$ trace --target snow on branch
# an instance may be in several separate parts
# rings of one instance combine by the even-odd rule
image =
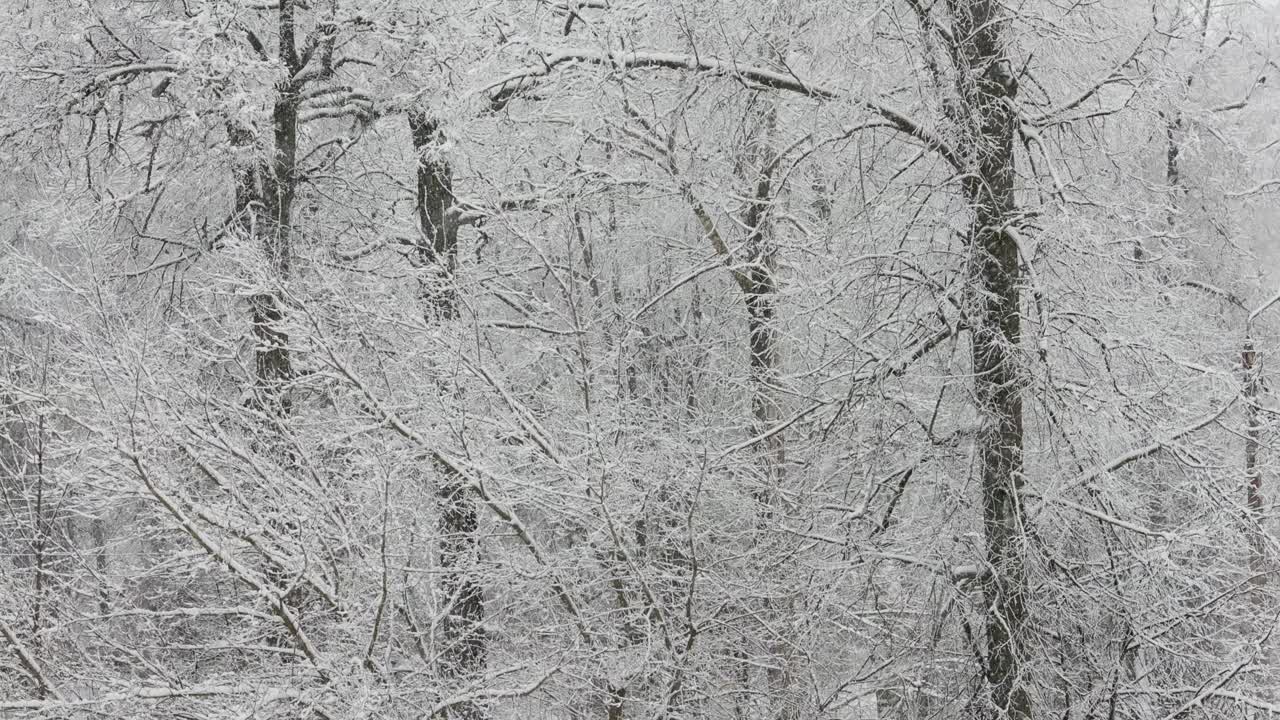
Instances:
[[[59,696],[54,700],[0,701],[0,710],[16,710],[43,711],[66,710],[73,707],[91,707],[111,705],[133,700],[153,700],[160,701],[184,698],[205,698],[239,696],[252,696],[260,706],[268,703],[299,698],[301,694],[297,689],[269,688],[246,684],[238,685],[200,685],[188,687],[138,687],[119,692],[81,700],[67,700]]]
[[[621,70],[648,68],[687,71],[732,77],[750,85],[799,94],[822,101],[844,99],[852,99],[869,111],[887,120],[895,129],[920,141],[939,154],[958,171],[965,172],[967,165],[959,154],[937,135],[901,110],[877,101],[858,98],[848,98],[838,90],[819,83],[807,81],[790,72],[781,72],[714,56],[688,55],[648,50],[639,50],[613,53],[589,48],[564,48],[539,55],[540,65],[526,67],[486,85],[479,91],[487,95],[492,106],[500,108],[514,97],[536,85],[540,79],[548,76],[559,67],[573,62],[606,66]]]
[[[494,102],[500,102],[535,84],[537,79],[548,76],[559,66],[573,62],[604,65],[620,69],[651,68],[693,71],[735,77],[752,84],[778,90],[793,92],[823,100],[837,99],[839,95],[837,91],[815,83],[807,83],[791,73],[782,73],[713,56],[694,56],[654,51],[636,51],[613,53],[587,48],[565,48],[539,56],[542,65],[523,68],[482,88]]]
[[[1166,436],[1148,444],[1134,448],[1117,456],[1105,463],[1094,466],[1070,481],[1059,491],[1059,495],[1078,488],[1090,486],[1094,481],[1131,463],[1155,454],[1183,437],[1198,431],[1217,421],[1236,403],[1237,398],[1232,398],[1217,410],[1199,419],[1193,423],[1176,430]],[[1027,515],[1032,519],[1049,502],[1059,502],[1059,498],[1046,495],[1041,496],[1042,503]]]
[[[14,650],[25,669],[43,691],[60,701],[62,697],[56,688],[49,680],[34,657],[20,641],[10,625],[4,621],[0,619],[0,632],[6,641]]]

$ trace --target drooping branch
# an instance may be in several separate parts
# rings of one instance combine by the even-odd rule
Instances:
[[[150,494],[176,520],[179,525],[202,549],[205,553],[232,573],[235,577],[253,590],[264,601],[290,634],[300,650],[314,666],[321,678],[327,681],[331,676],[317,650],[301,626],[296,616],[279,592],[250,568],[242,564],[223,546],[199,528],[173,498],[160,489],[137,453],[122,447],[117,451],[131,463]]]
[[[1144,47],[1149,37],[1149,33],[1139,41],[1132,52],[1122,61],[1116,64],[1110,73],[1092,84],[1071,100],[1048,111],[1026,119],[1030,124],[1037,127],[1055,124],[1064,120],[1065,113],[1075,109],[1093,97],[1104,88],[1109,85],[1128,81],[1129,77],[1124,71],[1137,57]]]
[[[463,484],[465,488],[474,492],[494,515],[509,526],[536,563],[547,569],[551,577],[553,591],[561,604],[572,617],[579,635],[589,645],[594,642],[582,610],[568,590],[571,586],[562,577],[544,550],[514,510],[493,496],[485,485],[483,471],[437,447],[399,416],[395,411],[384,406],[380,399],[338,356],[332,349],[320,343],[334,369],[363,396],[373,414],[399,435],[427,453],[437,463],[455,475]]]
[[[839,92],[819,84],[805,82],[793,74],[774,71],[712,56],[696,56],[645,50],[614,53],[588,48],[563,48],[540,56],[541,65],[519,70],[482,88],[493,98],[515,94],[535,84],[538,79],[549,75],[560,66],[574,62],[604,65],[621,70],[640,68],[683,70],[735,77],[752,84],[778,90],[794,92],[821,100],[833,100],[839,98]]]
[[[753,86],[794,93],[822,101],[846,99],[855,101],[867,110],[887,120],[894,129],[919,141],[935,151],[959,172],[966,172],[967,165],[960,154],[938,135],[900,109],[879,101],[862,98],[851,98],[839,90],[819,83],[807,81],[789,72],[781,72],[714,56],[688,55],[649,50],[639,50],[615,53],[588,48],[562,48],[540,55],[541,64],[522,69],[483,86],[480,91],[488,97],[491,105],[501,107],[514,97],[530,89],[561,66],[576,63],[600,65],[622,70],[650,68],[687,71],[735,78]]]
[[[63,702],[63,697],[45,674],[39,664],[18,638],[16,634],[6,622],[0,619],[0,634],[13,649],[24,667],[43,692],[51,696],[59,702]]]

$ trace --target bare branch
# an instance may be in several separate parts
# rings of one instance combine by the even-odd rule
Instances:
[[[63,697],[42,670],[39,664],[20,641],[12,629],[4,620],[0,619],[0,632],[16,653],[23,666],[41,689],[59,701],[63,701]]]
[[[822,101],[840,99],[845,96],[836,89],[800,79],[791,73],[784,73],[713,56],[694,56],[654,51],[633,51],[613,53],[586,48],[565,48],[541,55],[541,65],[517,71],[484,86],[480,91],[488,96],[492,105],[502,106],[511,98],[534,86],[540,78],[548,76],[558,67],[574,62],[600,65],[622,70],[645,68],[691,71],[736,78],[756,86],[794,93]],[[895,129],[918,140],[937,152],[958,171],[965,172],[967,165],[959,154],[937,135],[899,109],[877,101],[856,98],[857,103],[873,113],[885,118]]]

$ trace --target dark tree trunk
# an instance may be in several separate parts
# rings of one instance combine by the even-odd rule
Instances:
[[[439,489],[441,589],[448,605],[442,625],[442,646],[438,667],[441,677],[450,680],[470,677],[482,672],[486,664],[487,638],[483,625],[485,614],[483,587],[475,575],[478,557],[478,516],[475,502],[459,476],[451,469],[437,464],[436,469],[441,480]],[[417,183],[416,209],[421,237],[417,249],[417,259],[422,267],[420,294],[427,323],[456,319],[459,314],[455,278],[457,247],[457,224],[449,212],[454,203],[451,166],[437,154],[443,138],[437,121],[414,110],[407,115],[417,163],[416,175]],[[445,710],[441,716],[450,720],[480,720],[489,716],[484,707],[474,702],[463,702]]]
[[[442,624],[443,644],[439,665],[441,676],[452,679],[470,676],[483,670],[486,658],[486,634],[483,624],[485,612],[482,587],[475,577],[474,566],[478,553],[478,519],[476,506],[457,476],[447,469],[439,468],[444,480],[438,493],[441,503],[440,529],[442,534],[440,545],[441,587],[449,605]],[[443,718],[461,720],[479,720],[488,716],[485,710],[476,703],[466,702],[454,706],[442,713]]]
[[[752,201],[743,219],[750,233],[745,244],[747,267],[739,273],[738,281],[743,290],[748,317],[748,341],[750,352],[750,382],[752,390],[752,410],[755,423],[754,432],[758,435],[766,432],[781,420],[781,405],[779,390],[781,362],[780,345],[776,323],[778,286],[771,224],[769,214],[776,158],[767,144],[759,159],[760,166]],[[770,435],[763,443],[764,456],[762,464],[767,484],[759,499],[768,506],[777,501],[777,494],[783,479],[785,459],[785,434],[780,431]],[[770,142],[775,119],[771,108],[761,113],[761,143]]]
[[[292,239],[292,209],[299,181],[297,165],[300,92],[304,81],[297,79],[302,64],[295,47],[295,0],[280,0],[277,15],[279,42],[278,55],[288,75],[276,84],[271,123],[270,158],[245,159],[233,172],[234,193],[233,226],[245,238],[260,245],[266,261],[264,286],[250,298],[250,320],[254,342],[253,407],[267,417],[269,424],[287,419],[293,411],[289,388],[294,374],[288,334],[283,326],[287,316],[283,290],[291,275]],[[229,143],[236,148],[252,148],[256,143],[252,130],[231,120],[226,124]],[[288,460],[293,455],[270,431],[259,438],[262,449]],[[282,590],[294,582],[282,568],[271,565],[263,573],[273,586]],[[295,638],[278,628],[266,638],[269,644],[284,646],[295,642]],[[298,586],[284,598],[292,606],[306,603],[307,593]],[[298,529],[295,523],[272,521],[272,529],[282,534],[295,535]],[[265,59],[266,51],[250,32],[251,43]]]
[[[1179,208],[1180,197],[1185,191],[1182,185],[1182,179],[1180,161],[1185,122],[1182,107],[1175,107],[1165,116],[1166,128],[1166,182],[1170,193],[1167,220],[1170,230],[1174,229]],[[1198,54],[1204,52],[1210,20],[1213,0],[1206,0],[1200,20]],[[1196,76],[1194,68],[1186,74],[1184,85],[1188,90],[1193,84]],[[1135,249],[1135,258],[1140,259],[1144,257],[1143,249],[1140,243]]]
[[[1027,592],[1023,551],[1023,511],[1019,496],[1023,466],[1023,411],[1017,353],[1020,336],[1020,285],[1022,278],[1017,243],[1007,230],[1016,219],[1014,149],[1018,121],[1012,105],[1018,87],[1005,47],[1007,22],[996,0],[949,0],[954,37],[958,46],[960,96],[973,119],[966,131],[967,154],[973,167],[962,186],[974,216],[969,230],[971,339],[975,392],[984,423],[978,443],[987,560],[993,572],[984,586],[987,646],[987,675],[992,701],[1002,716],[1015,720],[1029,719],[1032,713],[1024,662]]]
[[[410,130],[417,159],[417,212],[421,237],[417,248],[419,260],[425,269],[421,283],[421,297],[428,312],[441,319],[452,319],[458,316],[458,301],[455,283],[458,227],[449,210],[454,205],[452,170],[448,163],[436,154],[443,139],[437,121],[417,111],[408,114]]]
[[[764,511],[759,519],[762,530],[784,503],[786,439],[783,431],[774,429],[782,419],[781,376],[781,339],[777,323],[779,284],[777,274],[776,250],[770,213],[774,192],[774,178],[778,157],[772,146],[776,128],[776,107],[769,103],[754,108],[759,125],[755,151],[750,153],[751,165],[757,169],[751,203],[744,214],[743,223],[749,232],[744,247],[746,267],[737,274],[747,310],[751,399],[755,436],[768,434],[759,447],[765,486],[755,496]],[[769,716],[778,720],[790,720],[799,714],[800,699],[790,673],[788,642],[775,638],[770,644],[771,659],[766,672]],[[764,597],[764,613],[775,618],[791,613],[796,599],[788,594],[782,597]]]
[[[1263,520],[1265,501],[1263,493],[1264,482],[1259,460],[1263,419],[1261,415],[1259,396],[1263,388],[1263,383],[1259,358],[1251,334],[1247,333],[1242,354],[1243,390],[1245,405],[1245,430],[1244,465],[1246,488],[1246,505],[1251,516],[1250,521],[1259,525]],[[1266,535],[1263,529],[1256,524],[1251,534],[1248,562],[1253,575],[1251,599],[1259,605],[1266,600],[1260,590],[1267,584]]]
[[[1262,476],[1258,464],[1260,445],[1260,423],[1258,398],[1261,382],[1256,352],[1252,338],[1246,338],[1244,349],[1242,353],[1243,386],[1246,403],[1245,473],[1247,485],[1246,498],[1248,507],[1255,515],[1261,513],[1264,500],[1262,493]]]
[[[273,289],[253,295],[250,300],[252,329],[255,341],[255,380],[256,400],[259,405],[279,413],[287,411],[287,403],[281,396],[280,385],[288,379],[291,369],[287,335],[278,326],[283,317],[280,299]],[[284,279],[280,270],[287,272],[287,260],[281,263],[274,230],[280,223],[280,216],[269,207],[268,201],[277,194],[268,189],[273,183],[265,167],[254,162],[234,170],[234,202],[233,215],[235,224],[245,237],[261,243],[270,265],[270,276],[276,281]],[[228,127],[229,140],[234,147],[250,147],[254,142],[249,130],[233,125]]]
[[[235,171],[235,218],[242,232],[261,243],[267,260],[269,281],[273,286],[285,283],[290,278],[292,246],[292,210],[298,182],[297,171],[298,120],[301,84],[297,77],[302,65],[295,46],[295,0],[281,0],[278,11],[279,56],[289,76],[277,84],[272,116],[272,156],[270,162],[250,164]],[[282,327],[285,316],[283,299],[279,287],[268,287],[251,298],[251,321],[255,342],[255,387],[257,404],[272,416],[285,417],[292,411],[287,386],[293,375],[288,333]],[[234,147],[246,147],[254,143],[250,130],[231,124],[228,128],[229,140]]]

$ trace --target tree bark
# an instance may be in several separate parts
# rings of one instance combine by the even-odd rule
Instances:
[[[438,122],[419,111],[412,111],[407,115],[417,161],[417,180],[416,209],[421,237],[417,249],[418,259],[425,270],[421,282],[420,297],[428,313],[442,321],[458,317],[458,299],[455,285],[458,227],[449,210],[454,204],[452,169],[446,161],[438,156],[438,150],[443,141]]]
[[[1260,423],[1258,398],[1261,382],[1256,352],[1252,338],[1247,336],[1242,354],[1243,386],[1246,403],[1245,474],[1247,485],[1246,498],[1248,507],[1255,515],[1261,513],[1264,500],[1262,493],[1262,478],[1258,463],[1260,444]]]
[[[1246,486],[1246,506],[1255,525],[1250,535],[1248,563],[1253,574],[1251,600],[1260,605],[1265,599],[1260,590],[1267,584],[1266,541],[1265,533],[1259,526],[1263,520],[1265,502],[1263,477],[1259,462],[1261,444],[1262,422],[1259,400],[1263,385],[1260,363],[1251,333],[1246,333],[1242,356],[1243,390],[1245,405],[1245,418],[1244,471]]]
[[[441,588],[448,604],[442,624],[442,648],[437,669],[443,679],[462,679],[484,670],[488,639],[483,625],[485,614],[483,587],[474,573],[479,550],[477,507],[461,478],[453,470],[438,463],[435,467],[442,481],[437,491],[439,506]],[[437,154],[443,138],[438,121],[419,111],[411,111],[407,117],[415,154],[417,183],[416,210],[421,238],[417,248],[417,259],[423,270],[419,293],[427,323],[456,319],[459,314],[455,277],[458,227],[448,211],[454,203],[451,166]],[[470,701],[448,707],[440,716],[449,720],[481,720],[489,715],[484,707]]]
[[[984,586],[987,646],[987,676],[991,699],[1001,715],[1014,720],[1030,719],[1032,712],[1023,663],[1027,609],[1027,592],[1022,538],[1023,512],[1018,491],[1023,481],[1023,408],[1016,352],[1020,339],[1020,287],[1022,276],[1016,241],[1005,230],[1016,220],[1014,143],[1018,123],[1013,104],[1018,87],[1005,46],[1008,22],[996,0],[948,0],[955,42],[959,45],[959,93],[972,121],[964,130],[971,171],[963,181],[963,191],[974,215],[968,233],[970,286],[969,305],[972,315],[971,348],[976,398],[984,421],[977,448],[983,500],[986,555],[993,573]]]
[[[1181,106],[1172,109],[1170,115],[1166,120],[1166,181],[1170,194],[1167,222],[1171,231],[1175,228],[1177,215],[1179,211],[1179,196],[1186,192],[1183,188],[1180,163],[1181,145],[1184,134],[1184,114]],[[1206,46],[1208,29],[1212,14],[1212,0],[1206,0],[1200,19],[1199,34],[1199,45],[1197,51],[1197,61],[1203,54]],[[1184,90],[1192,88],[1196,75],[1195,67],[1186,74],[1183,86]],[[1142,259],[1145,254],[1140,243],[1135,249],[1135,259]]]
[[[292,209],[297,187],[297,136],[301,81],[298,77],[301,66],[295,43],[295,0],[280,0],[277,17],[279,40],[278,55],[289,76],[277,83],[272,115],[272,155],[270,163],[251,163],[235,172],[235,216],[242,232],[261,243],[267,262],[268,286],[251,297],[251,320],[255,342],[256,403],[271,415],[283,417],[291,413],[291,404],[286,387],[293,374],[288,334],[281,326],[284,320],[284,304],[278,285],[289,280],[292,249]],[[229,140],[234,147],[247,147],[253,143],[252,132],[231,123],[228,127]]]
[[[749,266],[742,274],[746,278],[745,298],[748,320],[748,341],[750,352],[750,378],[752,390],[752,408],[756,435],[764,434],[781,420],[781,403],[778,390],[781,356],[776,322],[778,285],[776,275],[776,259],[768,237],[768,222],[764,216],[769,200],[771,178],[767,168],[758,181],[755,202],[747,214],[746,221],[751,233],[746,247]],[[771,433],[764,443],[765,456],[762,464],[767,484],[759,499],[767,505],[775,504],[783,476],[786,453],[784,432]]]

